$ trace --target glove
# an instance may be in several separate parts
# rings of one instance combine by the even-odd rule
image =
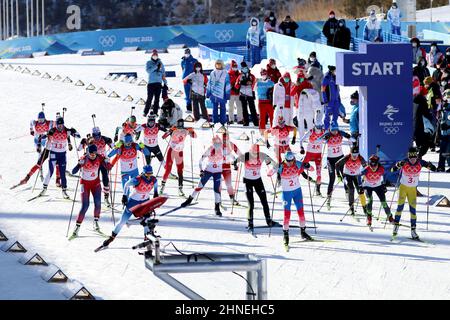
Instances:
[[[200,173],[200,178],[203,178],[205,173],[204,170],[201,170]]]
[[[298,121],[297,117],[294,117],[293,122],[293,124],[296,126],[294,127],[298,127]]]
[[[303,147],[301,147],[300,152],[300,154],[303,154],[301,155],[305,154],[305,151]]]
[[[236,159],[233,163],[234,170],[237,171],[238,171],[238,168],[237,161]]]
[[[82,166],[85,164],[85,159],[80,159],[78,162],[79,165]]]
[[[128,202],[128,199],[126,195],[123,195],[122,198],[122,202],[123,206],[126,206]]]
[[[155,191],[153,197],[155,198],[159,197],[159,195],[157,191]]]
[[[32,136],[36,135],[35,134],[34,130],[30,129],[30,135]]]
[[[160,61],[157,65],[158,71],[160,71],[162,67],[162,65]]]
[[[431,163],[430,162],[428,167],[429,169],[430,170],[434,172],[438,171],[437,170],[437,167],[433,164]]]
[[[80,145],[87,145],[87,142],[86,138],[83,138],[80,143]]]
[[[271,146],[268,140],[266,142],[266,146],[269,150]]]
[[[69,142],[68,147],[69,151],[72,151],[73,149],[72,143],[71,145]]]
[[[291,143],[291,145],[295,145],[296,141],[296,137],[293,137]]]
[[[118,141],[118,137],[117,133],[114,137],[114,142],[116,143]]]
[[[39,153],[41,153],[42,148],[41,145],[38,145],[36,151]]]

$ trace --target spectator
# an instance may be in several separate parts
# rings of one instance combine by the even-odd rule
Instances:
[[[273,122],[273,115],[274,111],[272,103],[273,99],[273,92],[275,83],[271,80],[266,69],[262,69],[260,74],[262,78],[257,80],[257,88],[256,93],[257,91],[259,113],[260,117],[259,126],[261,135],[263,135],[266,128],[266,122],[267,116],[270,120],[270,125],[272,128]]]
[[[267,73],[269,77],[274,84],[278,82],[278,81],[281,77],[281,74],[279,70],[276,65],[276,60],[274,59],[270,59],[268,64],[267,65]]]
[[[277,25],[277,20],[275,16],[274,12],[270,12],[270,15],[264,19],[264,31],[267,32],[277,32],[279,31]]]
[[[195,121],[200,120],[200,111],[201,109],[202,118],[209,121],[207,109],[205,103],[206,88],[207,86],[208,80],[207,76],[203,74],[202,64],[197,61],[194,65],[194,71],[183,79],[183,84],[190,84],[190,95],[192,100],[193,108],[193,112]]]
[[[219,122],[223,125],[227,122],[226,113],[226,104],[230,97],[230,91],[231,89],[229,76],[225,68],[223,60],[217,60],[215,64],[215,69],[211,72],[209,81],[207,87],[207,97],[211,100],[213,107],[213,121],[215,124]],[[220,120],[219,117],[219,107],[220,109]]]
[[[441,138],[439,156],[439,162],[437,172],[445,172],[445,163],[446,161],[449,168],[446,172],[449,173],[450,171],[450,88],[443,92],[443,98],[444,102],[440,112],[440,130]]]
[[[319,94],[321,91],[321,86],[323,79],[324,76],[321,70],[321,69],[318,68],[312,65],[308,68],[308,70],[306,74],[307,79],[311,82],[313,89],[317,91]],[[321,95],[319,95],[321,100],[322,99]]]
[[[183,79],[187,77],[189,75],[194,72],[194,66],[197,62],[197,60],[191,55],[191,51],[188,47],[185,51],[184,55],[182,58],[181,66],[182,68],[182,77]],[[192,111],[191,90],[191,85],[188,81],[188,83],[184,84],[185,97],[186,105],[186,109],[187,113],[191,113]]]
[[[162,112],[160,117],[159,118],[158,123],[163,127],[168,130],[169,129],[177,124],[178,120],[183,119],[183,112],[179,106],[178,104],[174,103],[172,99],[168,99],[162,104],[161,108]]]
[[[310,53],[308,60],[308,65],[311,66],[315,67],[320,69],[321,72],[323,72],[323,68],[322,66],[317,59],[316,51],[315,53],[314,51]]]
[[[377,18],[375,10],[371,10],[370,15],[365,26],[364,31],[364,40],[372,42],[376,42],[375,41],[377,37],[381,42],[382,40],[382,34],[381,23]]]
[[[248,30],[246,40],[250,62],[253,65],[260,63],[261,59],[261,50],[263,46],[262,36],[260,30],[260,24],[258,18],[252,17],[250,21],[250,26]]]
[[[402,14],[395,0],[394,0],[392,5],[387,14],[387,20],[389,21],[391,28],[391,33],[397,35],[401,35],[401,22]]]
[[[434,81],[439,82],[441,81],[443,73],[444,73],[445,68],[444,59],[442,60],[437,62],[436,66],[436,70],[433,72],[432,76],[434,80]]]
[[[278,119],[281,115],[288,126],[294,126],[293,121],[293,117],[294,99],[291,93],[292,88],[293,84],[291,80],[291,76],[289,72],[285,72],[285,74],[279,80],[277,84],[275,84],[273,94],[273,105],[275,110],[274,115],[274,119]]]
[[[147,99],[146,104],[144,110],[144,117],[146,117],[150,110],[153,101],[153,113],[158,116],[159,108],[159,104],[162,88],[163,90],[162,82],[164,82],[164,87],[168,88],[167,87],[167,81],[165,78],[165,68],[163,63],[159,58],[157,50],[153,50],[151,59],[147,62],[146,66],[146,70],[149,76],[147,88]]]
[[[304,89],[313,89],[313,87],[311,83],[307,80],[306,75],[304,69],[300,69],[297,74],[297,79],[295,83],[293,85],[291,89],[290,95],[294,98],[296,108],[297,107],[298,108],[299,97],[301,93]]]
[[[332,126],[336,126],[338,125],[337,121],[339,116],[339,109],[341,105],[341,100],[340,95],[339,88],[336,82],[336,66],[328,66],[328,71],[323,79],[321,92],[322,92],[323,101],[325,108],[325,113],[324,126],[327,131],[330,127],[330,117],[332,117]]]
[[[427,96],[428,106],[434,116],[437,118],[437,116],[438,108],[442,101],[442,96],[439,84],[433,81],[433,77],[427,76],[424,80],[424,86],[427,90],[428,91]]]
[[[243,115],[244,119],[244,126],[249,126],[249,114],[248,110],[249,108],[252,117],[252,121],[255,127],[259,125],[258,120],[258,116],[256,112],[255,103],[255,95],[254,88],[256,84],[256,80],[255,75],[251,74],[250,70],[245,62],[241,62],[241,73],[236,81],[235,87],[239,90],[240,94],[240,100],[242,104]]]
[[[445,68],[450,68],[450,48],[449,46],[446,50],[445,56],[443,61],[441,62],[444,64]]]
[[[445,58],[443,54],[438,47],[436,42],[433,42],[430,47],[430,51],[427,55],[426,57],[428,65],[431,67],[436,68],[438,63]]]
[[[430,73],[427,67],[427,62],[425,57],[421,57],[418,62],[417,67],[416,65],[413,69],[413,75],[417,76],[419,79],[421,85],[423,86],[424,84],[424,80],[425,78],[430,76]]]
[[[228,111],[229,124],[234,124],[234,111],[236,108],[237,114],[237,121],[240,125],[244,123],[243,118],[242,104],[241,103],[239,97],[240,96],[239,91],[236,87],[236,82],[239,76],[238,66],[236,61],[232,60],[231,63],[231,67],[228,73],[229,75],[231,87],[231,91],[229,104]]]
[[[449,89],[450,89],[450,77],[449,73],[447,73],[442,75],[440,83],[440,89],[442,93]]]
[[[351,98],[350,103],[352,107],[351,113],[350,116],[350,132],[351,136],[355,138],[357,142],[358,141],[359,135],[359,93],[360,92],[356,91],[351,95],[350,100]]]
[[[346,27],[346,24],[344,19],[340,19],[338,23],[338,27],[335,33],[333,41],[333,47],[349,50],[350,48],[351,37],[351,33],[350,29]]]
[[[414,64],[418,64],[420,58],[426,58],[426,53],[425,49],[421,47],[420,40],[417,38],[412,38],[410,41],[411,45],[412,43],[413,51],[413,62]]]
[[[292,18],[288,15],[283,22],[280,23],[279,27],[280,33],[281,33],[287,36],[294,37],[295,39],[296,35],[296,31],[298,28],[299,27],[297,23],[291,19]]]
[[[428,107],[427,98],[426,100],[427,91],[424,87],[420,87],[419,90],[415,91],[414,96],[413,105],[414,103],[414,140],[419,150],[419,154],[421,157],[426,154],[431,145],[432,139],[432,135],[429,130],[425,131],[425,127],[424,123],[431,124],[432,120],[432,116]]]
[[[335,17],[335,15],[334,11],[330,11],[329,15],[329,19],[324,24],[322,32],[327,39],[327,43],[328,47],[333,45],[334,35],[338,28],[338,21]]]

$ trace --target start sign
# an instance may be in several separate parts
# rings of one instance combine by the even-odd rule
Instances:
[[[376,146],[381,145],[380,157],[384,161],[391,162],[400,160],[404,158],[408,149],[412,142],[413,128],[412,63],[411,44],[385,43],[361,44],[359,53],[338,52],[336,57],[337,65],[337,84],[347,86],[359,86],[360,99],[359,128],[361,134],[360,147],[361,155],[367,158],[376,152]]]

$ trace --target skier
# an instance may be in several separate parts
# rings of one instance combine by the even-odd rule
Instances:
[[[183,55],[181,64],[182,70],[182,79],[184,79],[189,75],[195,71],[195,65],[198,61],[191,55],[191,51],[189,48],[185,48],[184,57]],[[185,96],[186,104],[186,109],[187,113],[191,113],[192,111],[191,90],[191,84],[187,81],[184,85]]]
[[[278,125],[270,129],[266,130],[264,134],[266,146],[267,146],[268,150],[271,146],[268,140],[268,135],[271,134],[275,137],[274,146],[274,151],[277,158],[278,163],[281,163],[283,153],[284,154],[290,150],[289,144],[289,140],[290,132],[294,131],[294,136],[291,143],[294,145],[296,140],[296,132],[297,132],[296,128],[291,126],[287,126],[283,117],[281,116],[277,120]]]
[[[399,191],[398,204],[396,212],[392,239],[394,240],[397,236],[400,225],[401,215],[405,205],[406,197],[408,200],[411,217],[411,236],[413,240],[420,240],[420,239],[416,231],[416,224],[417,220],[416,211],[416,207],[417,187],[419,182],[420,174],[422,167],[425,167],[432,171],[436,171],[437,168],[430,162],[426,162],[419,157],[418,150],[416,147],[411,147],[408,152],[408,158],[404,160],[397,162],[395,166],[390,170],[393,172],[400,170],[401,177]]]
[[[336,66],[328,66],[329,72],[327,72],[322,82],[322,96],[325,109],[325,118],[324,120],[325,130],[328,130],[330,127],[330,117],[332,117],[332,124],[337,125],[337,121],[339,116],[339,109],[341,104],[341,100],[339,91],[339,87],[336,83]]]
[[[209,120],[208,113],[207,109],[205,105],[206,89],[208,81],[207,76],[203,73],[202,64],[199,62],[195,62],[193,72],[189,74],[183,79],[183,83],[185,83],[185,88],[187,88],[186,85],[189,84],[190,88],[189,94],[191,99],[192,99],[193,111],[195,121],[200,120],[200,110],[202,118],[207,121]]]
[[[80,134],[73,128],[69,129],[65,127],[63,118],[59,117],[56,121],[56,128],[52,128],[48,133],[48,142],[46,148],[50,150],[49,158],[50,156],[49,165],[49,171],[45,179],[44,178],[43,189],[39,196],[42,196],[46,194],[48,185],[56,165],[58,166],[61,178],[61,182],[62,192],[64,199],[70,199],[67,193],[66,166],[66,148],[68,147],[69,151],[73,151],[73,147],[69,140],[69,134],[75,138],[81,138]]]
[[[303,141],[308,141],[307,147],[307,151],[303,161],[305,163],[315,162],[316,178],[316,189],[315,196],[322,196],[320,189],[321,183],[322,158],[323,156],[322,151],[324,143],[322,139],[318,139],[325,134],[325,131],[322,124],[316,124],[315,127],[305,134],[300,140],[300,145],[301,149],[300,154],[305,154],[305,150],[303,147]]]
[[[141,151],[145,156],[149,156],[149,151],[142,145],[133,142],[133,138],[130,134],[126,134],[123,138],[108,155],[108,159],[116,155],[117,155],[112,164],[112,168],[118,160],[120,160],[121,172],[122,187],[124,188],[127,181],[136,177],[139,175],[137,159],[138,151]]]
[[[87,153],[79,159],[78,163],[72,171],[74,175],[81,169],[81,199],[82,205],[76,222],[76,226],[70,239],[73,239],[77,237],[82,223],[85,217],[85,215],[89,207],[91,192],[93,197],[95,206],[94,211],[94,230],[99,233],[101,233],[98,222],[100,217],[101,205],[101,186],[99,176],[99,172],[103,167],[106,172],[110,169],[110,164],[106,158],[98,153],[97,145],[91,143],[87,148]]]
[[[113,242],[123,227],[133,214],[133,209],[137,208],[150,200],[151,193],[153,192],[153,198],[152,202],[156,202],[161,203],[157,206],[159,207],[168,199],[163,197],[159,197],[158,190],[158,183],[156,177],[153,176],[153,168],[149,165],[144,166],[142,174],[139,175],[131,179],[125,184],[124,191],[122,198],[122,203],[125,207],[120,221],[116,226],[109,238],[103,242],[103,246],[99,248],[108,247],[112,240]],[[153,229],[155,225],[149,221],[150,215],[148,212],[143,218],[141,223],[144,227],[144,236],[150,233],[153,233]]]
[[[258,117],[255,106],[255,95],[254,88],[256,84],[256,78],[251,72],[245,61],[241,62],[241,73],[236,81],[235,88],[239,91],[240,95],[240,99],[242,107],[244,122],[244,127],[249,126],[249,108],[250,112],[254,126],[259,126]]]
[[[221,218],[222,214],[220,210],[221,200],[221,180],[224,155],[223,152],[223,142],[219,136],[215,136],[212,141],[212,146],[210,146],[202,156],[199,162],[200,172],[200,176],[201,178],[197,187],[184,203],[182,203],[181,207],[186,207],[190,205],[195,197],[197,196],[211,178],[213,178],[214,188],[215,210],[215,214]],[[206,168],[203,167],[203,163],[206,158],[207,162]]]
[[[362,173],[363,177],[363,183],[362,185],[365,191],[368,202],[367,203],[367,222],[368,226],[372,226],[372,214],[373,198],[372,193],[375,192],[376,193],[387,216],[387,220],[391,223],[395,222],[394,221],[390,208],[386,201],[386,195],[387,189],[385,184],[383,178],[385,171],[383,166],[379,162],[380,158],[376,155],[372,155],[369,159],[369,165],[364,169]]]
[[[261,176],[261,167],[264,162],[267,166],[271,165],[273,169],[268,172],[268,176],[272,177],[273,174],[277,171],[278,165],[275,161],[266,154],[261,152],[259,145],[255,144],[251,146],[250,151],[238,157],[235,161],[235,163],[239,162],[243,162],[245,167],[243,182],[244,182],[246,189],[246,195],[249,207],[248,212],[248,231],[253,232],[254,226],[253,221],[255,204],[254,203],[254,191],[258,196],[262,205],[264,214],[268,227],[272,227],[279,226],[279,224],[273,221],[270,215],[270,211],[268,203],[266,191]]]
[[[179,196],[184,197],[185,195],[183,191],[183,180],[184,182],[183,171],[184,167],[183,152],[185,140],[188,135],[192,138],[196,138],[197,136],[193,128],[184,128],[184,119],[179,119],[176,127],[173,127],[162,136],[163,139],[165,139],[169,136],[171,136],[169,143],[165,165],[165,170],[161,187],[161,194],[163,194],[166,183],[171,171],[173,165],[174,159],[176,164],[178,174]]]
[[[231,87],[230,82],[230,78],[225,68],[224,62],[221,60],[217,60],[215,64],[215,69],[211,72],[209,81],[207,85],[206,94],[211,101],[213,105],[213,121],[215,124],[219,122],[223,125],[227,123],[226,110],[226,104],[230,97],[230,93]],[[220,120],[219,117],[219,107],[220,109]]]
[[[162,113],[158,121],[159,124],[166,129],[167,129],[177,125],[178,120],[182,119],[183,115],[183,113],[179,105],[174,103],[175,102],[171,99],[167,99],[164,103],[161,108],[162,109]]]
[[[293,126],[293,119],[294,97],[290,94],[293,86],[291,79],[290,73],[286,72],[279,80],[275,85],[273,91],[273,101],[274,113],[273,118],[277,120],[280,115],[285,119],[287,125]]]
[[[159,131],[168,132],[165,128],[159,124],[156,123],[156,116],[151,111],[148,116],[147,123],[140,125],[138,131],[137,136],[138,140],[143,131],[143,137],[145,149],[148,151],[148,155],[145,156],[147,166],[151,164],[152,153],[164,166],[164,157],[160,149],[158,141],[158,135]]]
[[[122,141],[125,135],[129,134],[133,136],[136,136],[137,131],[139,128],[139,126],[137,122],[136,116],[132,115],[122,124],[122,127],[117,127],[115,132],[114,141],[115,143],[119,141],[119,140]],[[121,129],[122,131],[119,137],[119,133]]]
[[[329,178],[329,183],[327,193],[327,206],[328,210],[331,210],[331,201],[332,193],[334,189],[334,184],[336,177],[336,173],[338,169],[335,164],[344,157],[342,149],[343,138],[349,139],[352,143],[353,142],[357,141],[347,133],[343,131],[339,130],[339,126],[337,124],[333,124],[330,130],[321,137],[319,139],[326,141],[327,147],[327,162]],[[340,168],[340,178],[344,174]]]
[[[114,147],[112,139],[108,137],[102,136],[100,129],[97,127],[92,128],[92,135],[88,135],[87,138],[83,138],[80,143],[79,150],[80,151],[86,148],[91,145],[95,145],[97,149],[97,153],[102,157],[106,157],[106,146],[109,146],[110,149],[113,149]],[[104,166],[100,166],[100,171],[102,176],[103,190],[105,202],[109,208],[111,205],[109,200],[110,192],[110,187],[109,170]]]
[[[233,152],[238,158],[241,154],[241,153],[237,146],[232,142],[230,140],[229,132],[225,131],[222,135],[223,147],[223,155],[222,176],[224,181],[226,185],[228,194],[231,200],[234,205],[240,205],[235,197],[235,191],[232,185],[232,178],[231,165],[234,161],[234,157]]]
[[[351,153],[340,159],[336,164],[336,168],[337,174],[339,179],[344,181],[345,189],[347,190],[349,207],[352,216],[355,216],[354,199],[355,195],[354,194],[356,188],[359,195],[360,202],[365,214],[367,215],[366,200],[364,194],[364,190],[361,185],[360,180],[363,171],[367,164],[365,159],[359,154],[359,148],[355,146],[351,148]]]
[[[272,104],[273,98],[274,83],[268,76],[268,70],[262,69],[260,73],[261,75],[261,79],[258,79],[256,83],[257,89],[256,91],[257,93],[259,103],[258,103],[260,118],[259,125],[261,136],[266,128],[266,122],[267,116],[270,120],[270,127],[274,126],[273,125],[273,119],[274,109]]]
[[[289,231],[291,211],[291,204],[293,200],[297,209],[297,213],[299,217],[299,222],[301,230],[301,237],[305,240],[313,240],[306,232],[306,222],[304,212],[303,198],[299,178],[300,174],[306,169],[310,168],[309,164],[297,161],[294,154],[289,150],[285,155],[285,161],[281,163],[278,172],[281,178],[281,186],[283,191],[282,193],[284,205],[284,221],[283,226],[284,240],[284,244],[287,250],[288,249],[289,243]]]

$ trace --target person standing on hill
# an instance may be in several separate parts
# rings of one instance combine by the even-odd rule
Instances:
[[[333,44],[334,36],[338,28],[338,21],[335,17],[335,13],[334,11],[330,11],[329,16],[329,18],[325,23],[323,27],[322,33],[324,34],[327,39],[327,45],[329,46],[333,46]]]
[[[188,47],[185,51],[184,55],[182,58],[181,64],[182,70],[182,79],[184,79],[189,75],[195,71],[195,65],[198,61],[191,55],[191,51]],[[191,90],[191,83],[187,82],[188,83],[184,83],[185,98],[186,104],[186,109],[187,113],[191,113],[192,111]]]
[[[162,82],[164,82],[164,87],[167,87],[167,81],[165,78],[165,68],[163,63],[159,58],[157,50],[153,50],[151,59],[147,62],[146,66],[146,70],[149,76],[147,88],[147,99],[144,111],[144,117],[147,117],[153,102],[153,113],[158,116],[159,108],[159,103],[161,94],[163,87]]]

